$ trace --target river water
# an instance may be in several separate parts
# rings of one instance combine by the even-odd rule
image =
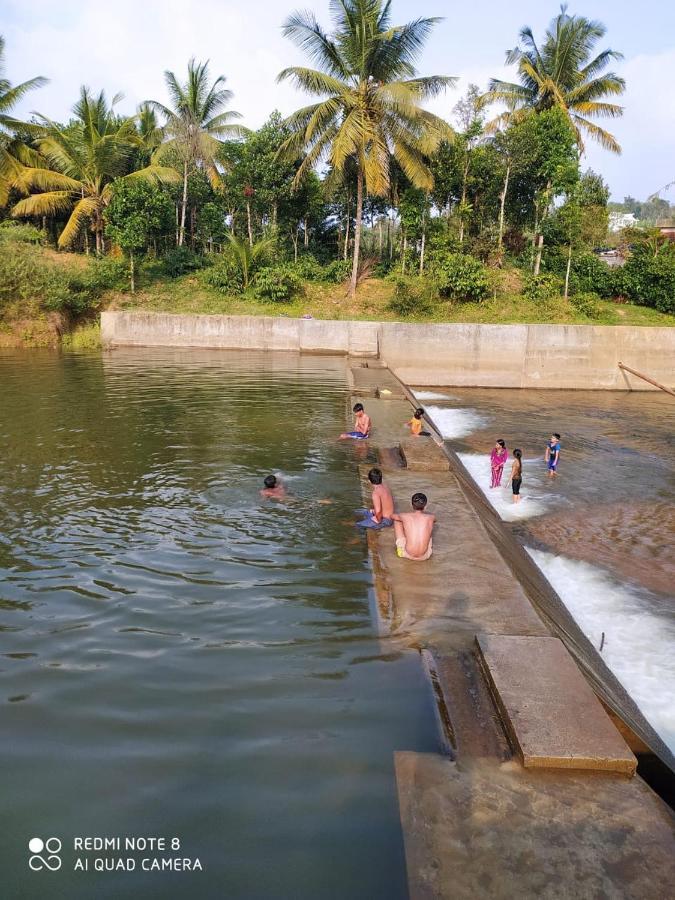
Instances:
[[[333,440],[344,425],[348,399],[343,361],[322,358],[171,350],[83,354],[22,353],[0,356],[0,678],[3,835],[0,839],[2,897],[114,897],[343,898],[406,897],[406,881],[392,758],[396,749],[436,750],[433,709],[417,654],[377,636],[371,615],[372,587],[365,545],[351,524],[360,495],[352,449]],[[88,859],[134,858],[135,871],[76,872],[75,837],[178,837],[180,850],[159,857],[199,858],[203,872],[140,872],[142,853],[89,853]],[[30,872],[28,840],[53,836],[63,842],[59,872]],[[257,494],[264,474],[282,472],[293,494],[289,502],[262,501]]]
[[[602,650],[604,659],[668,745],[675,751],[675,552],[675,400],[662,392],[543,391],[452,388],[439,390],[418,389],[415,394],[500,515],[515,532],[591,641]],[[489,453],[498,438],[504,438],[510,451],[519,446],[523,451],[523,500],[513,505],[508,463],[501,488],[490,489]],[[562,434],[562,449],[558,476],[549,480],[544,462],[545,446],[553,431]]]

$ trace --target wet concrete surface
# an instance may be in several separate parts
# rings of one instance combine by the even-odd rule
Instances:
[[[545,638],[551,635],[452,472],[401,469],[400,445],[408,436],[403,424],[410,416],[411,404],[397,399],[368,398],[363,401],[375,425],[367,448],[359,447],[364,496],[370,496],[365,475],[374,458],[379,459],[399,511],[408,510],[412,493],[422,490],[430,499],[428,510],[437,516],[432,559],[422,563],[397,558],[393,529],[368,533],[381,626],[411,645],[423,649],[433,661],[448,741],[448,755],[396,753],[396,771],[411,898],[422,898],[639,898],[649,900],[668,896],[675,879],[675,822],[666,804],[638,777],[590,771],[526,769],[512,754],[504,724],[476,660],[475,639],[478,634]],[[598,702],[597,716],[583,722],[591,731],[599,722],[613,726]],[[527,657],[522,659],[526,679],[529,672]]]
[[[477,642],[482,662],[503,720],[525,767],[588,769],[619,772],[630,775],[635,773],[637,761],[559,639],[554,637],[536,637],[493,635],[478,635]]]
[[[477,898],[539,900],[589,900],[599,898],[658,900],[671,896],[675,877],[675,827],[669,810],[641,779],[595,773],[533,771],[522,768],[516,761],[503,763],[482,759],[470,763],[454,762],[437,754],[395,753],[395,761],[411,900],[473,900]]]

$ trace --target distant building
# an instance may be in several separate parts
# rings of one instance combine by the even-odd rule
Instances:
[[[625,228],[636,226],[639,220],[636,217],[634,213],[630,213],[610,212],[609,217],[609,231],[613,233],[619,232]]]
[[[675,242],[675,219],[665,219],[657,222],[656,226],[662,235],[668,237],[670,241]]]

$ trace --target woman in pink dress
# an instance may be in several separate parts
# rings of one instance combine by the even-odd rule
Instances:
[[[491,453],[490,459],[491,465],[491,488],[495,488],[501,485],[503,470],[508,458],[508,451],[503,439],[498,439]]]

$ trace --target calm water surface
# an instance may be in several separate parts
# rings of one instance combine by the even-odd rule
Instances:
[[[3,834],[0,844],[3,897],[397,898],[407,896],[392,754],[395,749],[435,750],[433,713],[417,655],[377,637],[370,612],[371,583],[365,547],[350,522],[360,498],[352,450],[336,442],[349,401],[341,360],[196,352],[119,351],[108,355],[9,354],[0,357],[0,677]],[[183,857],[200,857],[203,873],[74,873],[74,836],[178,836]],[[63,868],[57,873],[29,872],[27,839],[55,835],[63,841]],[[283,472],[294,496],[291,503],[262,502],[257,493],[264,473]]]

